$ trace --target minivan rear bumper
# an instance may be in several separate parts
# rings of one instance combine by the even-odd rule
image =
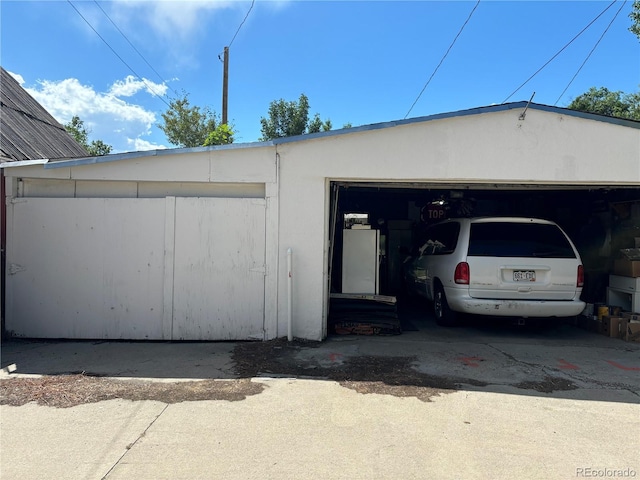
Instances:
[[[539,300],[517,300],[485,299],[473,298],[468,295],[467,291],[457,288],[444,289],[450,309],[457,312],[479,315],[499,316],[536,317],[569,317],[579,315],[584,309],[586,303],[577,298],[567,301]]]

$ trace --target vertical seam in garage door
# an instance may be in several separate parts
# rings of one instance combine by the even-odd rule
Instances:
[[[175,233],[176,211],[176,197],[166,197],[165,202],[165,223],[164,276],[164,289],[163,302],[164,306],[162,335],[165,340],[173,340],[174,304],[174,283],[175,261]]]

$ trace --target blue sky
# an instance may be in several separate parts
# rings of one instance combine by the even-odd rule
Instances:
[[[456,1],[310,1],[256,0],[247,18],[252,1],[41,1],[1,1],[0,6],[1,35],[0,62],[46,108],[63,124],[77,114],[91,130],[90,137],[113,145],[115,152],[171,147],[157,125],[170,97],[185,90],[193,105],[208,106],[221,114],[223,64],[217,59],[247,17],[230,48],[229,87],[229,119],[237,131],[237,142],[256,142],[260,136],[260,118],[266,116],[271,100],[297,100],[302,92],[309,97],[311,114],[318,113],[338,128],[348,122],[356,126],[502,103],[529,99],[534,91],[536,103],[563,106],[593,86],[632,93],[640,89],[640,40],[628,31],[631,1],[503,1],[481,0],[466,26],[413,108],[408,112],[478,2]],[[547,66],[516,93],[512,93],[611,4],[610,8]],[[611,26],[567,91],[559,98],[612,20]],[[78,10],[109,45],[108,47],[74,9]]]

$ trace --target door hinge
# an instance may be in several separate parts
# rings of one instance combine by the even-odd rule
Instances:
[[[11,263],[9,266],[8,271],[8,272],[10,275],[14,275],[17,273],[24,271],[26,271],[26,267],[24,267],[20,265]]]
[[[264,265],[261,266],[252,268],[250,268],[250,272],[259,273],[260,273],[266,276],[266,266]]]

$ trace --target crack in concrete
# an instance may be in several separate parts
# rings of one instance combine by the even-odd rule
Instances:
[[[583,388],[591,386],[595,386],[603,388],[615,388],[629,391],[635,395],[640,397],[640,393],[630,390],[629,385],[621,383],[600,381],[586,376],[580,372],[571,370],[567,371],[539,364],[527,362],[516,358],[492,344],[486,343],[485,345],[495,350],[517,364],[522,364],[538,370],[545,375],[549,377],[562,378],[568,379],[584,386],[578,388]]]
[[[505,352],[494,345],[492,344],[487,343],[485,345],[495,350],[509,359],[515,363],[519,364],[523,364],[533,368],[544,368],[542,365],[530,363],[516,358],[512,355],[506,352]]]
[[[131,443],[127,445],[125,451],[117,460],[102,478],[102,480],[106,479],[116,467],[136,444],[141,439],[146,436],[147,432],[151,427],[164,413],[169,406],[167,403],[162,410],[149,424],[139,436]]]

